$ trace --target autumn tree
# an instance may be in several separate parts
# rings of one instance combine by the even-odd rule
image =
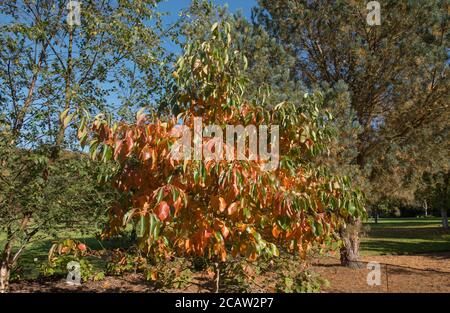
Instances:
[[[134,123],[116,122],[102,115],[93,121],[90,148],[93,159],[114,160],[118,172],[109,178],[124,198],[110,210],[110,222],[104,236],[114,235],[132,221],[137,222],[142,230],[139,239],[139,247],[155,261],[178,255],[200,255],[220,263],[239,255],[254,261],[260,255],[277,256],[281,248],[303,257],[315,245],[323,245],[332,240],[340,226],[364,214],[361,195],[352,188],[347,177],[330,176],[324,166],[317,166],[311,161],[326,148],[332,135],[326,124],[333,118],[323,108],[321,94],[304,95],[302,103],[281,102],[268,109],[248,97],[246,89],[247,81],[243,74],[247,63],[245,56],[235,47],[230,24],[224,20],[213,24],[204,40],[188,41],[173,73],[174,82],[171,87],[178,115],[165,118],[139,111]],[[265,125],[272,132],[259,147],[259,156],[251,157],[250,148],[246,146],[244,160],[238,160],[236,146],[228,144],[220,134],[225,134],[227,125],[258,126]],[[204,125],[216,125],[215,131],[198,130],[202,140],[192,143],[202,150],[203,158],[174,158],[173,152],[179,139],[195,131],[195,119],[200,117]],[[275,148],[275,141],[279,141],[279,167],[267,170],[268,161],[261,156],[269,139],[268,151]],[[279,129],[279,136],[274,136],[273,130],[275,126]],[[229,154],[234,157],[225,160]]]
[[[254,11],[254,22],[262,26],[296,58],[295,65],[290,68],[294,75],[294,80],[301,80],[310,88],[326,88],[330,98],[342,97],[336,110],[330,107],[340,125],[347,125],[348,131],[341,131],[338,143],[342,148],[331,161],[356,179],[365,192],[371,205],[388,197],[411,200],[425,171],[434,172],[440,171],[448,158],[449,142],[448,138],[449,120],[448,100],[449,96],[448,56],[448,4],[444,1],[411,2],[403,1],[381,1],[381,25],[368,26],[366,19],[368,12],[365,1],[306,1],[301,0],[271,1],[260,0],[258,8]],[[351,245],[357,249],[347,256],[358,258],[357,245]],[[345,257],[342,262],[352,261]]]

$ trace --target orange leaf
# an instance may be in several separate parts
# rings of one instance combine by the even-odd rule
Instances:
[[[152,271],[151,274],[151,279],[152,281],[156,281],[158,276],[158,273],[156,271]]]
[[[205,229],[204,232],[204,238],[209,239],[212,235],[212,231],[211,231],[207,229]]]
[[[146,160],[150,159],[151,155],[151,150],[153,149],[151,149],[147,146],[142,149],[142,160],[144,161],[148,161]]]
[[[235,201],[237,202],[233,202],[228,208],[227,211],[229,215],[234,215],[232,214],[236,213],[238,206],[239,202]]]
[[[272,235],[275,237],[273,238],[278,238],[280,234],[280,231],[276,225],[275,224],[272,230]]]
[[[174,203],[175,213],[173,214],[178,215],[180,208],[181,208],[182,200],[181,196],[178,196],[177,200]]]
[[[187,252],[190,252],[191,250],[191,245],[192,247],[190,239],[187,239],[185,242],[185,248]]]
[[[221,232],[224,238],[227,238],[229,236],[230,232],[228,228],[224,225],[222,225],[221,230]]]
[[[226,260],[227,254],[225,249],[222,249],[221,252],[221,258],[222,262],[225,262]]]
[[[132,131],[128,131],[126,135],[125,142],[126,140],[126,155],[128,156],[130,155],[133,148],[134,142],[133,137],[132,139],[133,134]]]
[[[114,151],[114,159],[117,160],[122,151],[123,141],[124,140],[119,140],[121,141],[117,141],[116,144]]]
[[[222,212],[226,209],[226,203],[224,198],[220,197],[219,198],[219,211]]]
[[[156,169],[157,165],[157,160],[156,149],[152,149],[152,164],[151,169],[154,170]]]

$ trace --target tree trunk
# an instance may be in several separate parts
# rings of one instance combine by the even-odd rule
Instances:
[[[18,113],[16,118],[12,129],[13,137],[11,144],[12,145],[16,144],[16,141],[19,136],[24,123],[25,117],[28,112],[30,107],[32,103],[35,90],[36,83],[38,79],[39,74],[41,70],[42,63],[43,63],[46,56],[46,51],[48,44],[46,43],[42,45],[42,49],[39,56],[39,59],[36,65],[36,70],[33,75],[29,86],[27,96],[22,107]]]
[[[423,205],[425,213],[425,217],[429,216],[428,215],[428,209],[427,200],[424,200]]]
[[[448,220],[447,210],[445,208],[441,208],[442,225],[445,230],[448,230],[449,229]]]
[[[11,271],[11,255],[12,249],[11,240],[8,238],[1,256],[0,277],[0,293],[4,293],[8,292],[9,288],[9,282]]]
[[[379,218],[378,213],[378,208],[376,208],[375,211],[375,224],[378,224],[378,216]]]
[[[7,262],[3,262],[2,260],[2,264],[0,270],[0,293],[7,293],[9,290],[9,282],[11,269],[9,267]]]
[[[24,241],[16,252],[12,254],[12,249],[13,241],[16,239],[13,234],[12,230],[10,226],[8,226],[7,231],[7,237],[5,245],[0,258],[0,293],[4,293],[8,292],[9,288],[9,282],[12,270],[16,265],[18,259],[33,236],[38,232],[39,228],[34,229],[26,235],[26,237]],[[20,230],[23,231],[27,228],[31,217],[31,213],[26,213],[22,219],[20,227]]]
[[[215,264],[216,269],[215,278],[216,287],[215,285],[215,293],[218,293],[219,291],[220,275],[220,271],[219,264],[217,261]]]
[[[72,64],[73,34],[73,29],[74,28],[70,27],[69,32],[68,54],[67,65],[67,70],[65,76],[65,104],[63,112],[69,109],[70,107],[72,95],[71,84],[72,74],[72,70],[73,64]],[[54,146],[51,155],[52,160],[58,159],[61,148],[61,146],[63,143],[65,135],[65,132],[67,125],[64,125],[64,121],[60,120],[59,128],[56,136]]]
[[[360,247],[359,233],[361,226],[361,222],[358,218],[353,224],[349,224],[341,227],[339,231],[340,235],[343,245],[340,250],[340,255],[341,265],[352,268],[359,268],[359,245]]]

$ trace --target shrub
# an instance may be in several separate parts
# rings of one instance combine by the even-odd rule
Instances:
[[[170,288],[183,289],[190,285],[192,280],[192,273],[189,267],[190,265],[185,260],[181,259],[178,259],[170,261],[164,263],[160,263],[154,266],[150,266],[147,271],[147,280],[151,280],[156,288]]]
[[[278,292],[293,293],[311,293],[320,292],[321,286],[323,285],[327,286],[329,284],[327,280],[321,278],[316,274],[308,270],[305,270],[293,276],[291,275],[282,276],[281,280],[277,283],[276,287]]]
[[[100,280],[104,278],[104,272],[95,272],[93,266],[87,257],[93,253],[85,244],[75,240],[70,239],[66,239],[53,244],[49,252],[48,259],[48,263],[42,267],[41,272],[44,277],[65,277],[68,273],[68,265],[72,260],[78,263],[80,267],[79,269],[82,281],[95,280]]]

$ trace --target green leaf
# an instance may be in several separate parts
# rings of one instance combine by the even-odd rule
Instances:
[[[274,256],[278,257],[279,255],[279,251],[276,245],[272,243],[269,244],[270,253]]]
[[[194,182],[194,183],[198,183],[199,179],[199,174],[198,170],[194,170],[194,176],[193,174]]]
[[[162,188],[160,188],[157,195],[156,202],[159,203],[160,203],[164,196],[164,189]]]
[[[349,213],[349,214],[354,215],[354,214],[356,210],[356,208],[354,204],[352,203],[354,202],[349,201],[347,209]]]
[[[218,27],[218,22],[216,22],[212,25],[211,30],[211,32],[214,32]]]
[[[107,161],[111,160],[112,154],[112,148],[109,146],[108,145],[104,145],[103,150],[102,160],[103,162],[107,162]]]
[[[315,230],[315,235],[317,236],[321,236],[323,232],[323,227],[321,223],[317,221],[314,222]]]

